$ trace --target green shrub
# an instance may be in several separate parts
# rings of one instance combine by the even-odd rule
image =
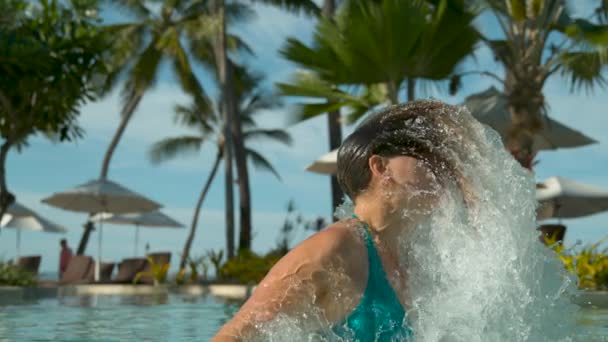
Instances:
[[[184,268],[179,271],[176,276],[175,280],[176,284],[180,285],[191,284],[197,284],[201,279],[204,281],[208,280],[208,272],[210,264],[207,256],[199,256],[201,257],[191,258],[189,257],[187,260],[188,268]],[[189,276],[185,276],[189,267],[190,272]],[[199,275],[199,267],[201,272]]]
[[[221,266],[219,274],[221,279],[228,280],[235,280],[241,283],[257,283],[261,281],[268,272],[276,263],[280,259],[280,255],[270,253],[264,256],[260,256],[250,251],[245,250],[240,252],[234,259],[228,261]]]
[[[37,284],[37,279],[36,275],[26,271],[20,268],[13,264],[0,261],[0,285],[15,286],[33,286]]]
[[[150,270],[138,272],[135,276],[133,280],[133,284],[135,284],[139,281],[141,277],[148,276],[153,278],[154,285],[158,285],[164,283],[166,280],[168,272],[170,265],[169,263],[159,263],[155,262],[154,258],[148,255],[147,259],[150,264]]]
[[[608,290],[608,247],[600,251],[599,247],[605,239],[598,242],[592,245],[583,247],[580,251],[572,251],[566,250],[562,244],[557,242],[554,237],[545,238],[547,245],[551,247],[556,253],[559,259],[563,262],[566,269],[571,273],[577,276],[579,288],[593,290]]]

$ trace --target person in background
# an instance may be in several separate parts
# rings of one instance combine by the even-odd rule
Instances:
[[[59,277],[60,279],[67,268],[67,267],[71,258],[72,258],[73,254],[72,250],[69,247],[66,239],[61,239],[60,243],[61,247],[60,257],[59,270]]]

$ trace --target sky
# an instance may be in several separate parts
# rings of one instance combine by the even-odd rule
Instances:
[[[12,150],[7,161],[7,180],[10,188],[20,202],[47,218],[66,227],[69,231],[63,235],[32,232],[22,232],[21,255],[41,254],[42,258],[41,271],[51,272],[57,269],[60,239],[65,237],[75,250],[78,245],[86,215],[53,208],[39,202],[53,193],[73,187],[98,177],[103,155],[118,124],[121,105],[119,93],[115,92],[102,100],[85,105],[81,111],[80,124],[86,131],[85,138],[74,143],[54,144],[41,137],[32,138],[28,147],[20,153]],[[152,144],[164,138],[192,132],[173,124],[173,105],[188,104],[188,99],[177,85],[166,65],[154,89],[146,93],[115,154],[110,169],[109,178],[164,205],[163,211],[189,227],[195,203],[212,165],[215,151],[213,145],[207,145],[198,153],[156,166],[150,163],[147,154]],[[263,252],[275,246],[279,231],[286,214],[287,202],[294,200],[297,210],[308,218],[330,217],[329,177],[305,171],[305,167],[328,151],[326,119],[322,117],[297,124],[290,123],[293,108],[288,101],[279,108],[259,113],[255,118],[261,128],[287,128],[295,143],[290,147],[262,142],[252,144],[271,161],[281,175],[281,182],[270,174],[250,168],[253,214],[253,250]],[[606,90],[600,89],[590,94],[583,92],[571,93],[567,80],[558,76],[551,78],[544,89],[551,117],[597,140],[598,144],[582,148],[543,152],[539,156],[540,163],[535,170],[537,180],[541,181],[551,176],[561,176],[608,190],[608,143],[605,138],[608,121],[605,102]],[[256,17],[247,23],[233,28],[254,50],[256,56],[241,60],[267,76],[267,86],[279,81],[286,81],[298,68],[281,58],[278,52],[288,36],[310,41],[314,24],[313,19],[290,14],[262,5],[255,5]],[[220,172],[204,204],[191,254],[197,256],[211,249],[225,248],[223,178]],[[175,229],[141,228],[139,254],[143,253],[144,245],[149,243],[150,251],[172,251],[174,271],[189,229]],[[133,256],[134,227],[130,226],[105,225],[103,231],[103,260],[119,262],[122,258]],[[608,214],[599,214],[585,218],[563,221],[568,226],[566,244],[595,242],[608,234]],[[466,96],[499,85],[487,78],[474,76],[466,78],[464,87],[455,97],[432,88],[420,97],[434,97],[453,104],[460,104]],[[493,57],[487,49],[480,48],[476,56],[461,66],[463,70],[479,69],[503,72],[493,62]],[[0,234],[0,258],[7,259],[14,257],[16,252],[16,239],[14,230],[3,230]],[[117,8],[106,8],[101,15],[107,23],[126,20]],[[477,24],[490,35],[496,31],[495,22],[483,16]],[[577,1],[574,13],[584,17],[592,7],[592,2]],[[97,256],[97,234],[92,234],[86,254]],[[308,236],[311,232],[297,231],[291,243],[296,243]],[[210,90],[209,79],[201,68],[196,68],[201,80]],[[346,134],[352,131],[352,127],[345,127]]]

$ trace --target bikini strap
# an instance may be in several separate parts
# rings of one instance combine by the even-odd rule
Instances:
[[[370,272],[369,273],[371,277],[372,271],[375,272],[378,266],[379,258],[380,258],[376,250],[370,230],[370,229],[366,222],[362,221],[359,217],[353,214],[352,218],[359,220],[362,224],[365,238],[365,244],[367,249],[369,268]]]

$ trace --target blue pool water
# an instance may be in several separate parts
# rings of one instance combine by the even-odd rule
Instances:
[[[116,341],[208,341],[222,324],[237,311],[240,303],[223,301],[210,296],[199,296],[161,295],[159,296],[95,296],[42,299],[35,302],[12,306],[0,306],[0,341]]]
[[[190,296],[169,294],[158,296],[100,296],[55,298],[43,299],[18,305],[8,305],[0,306],[0,341],[139,341],[208,341],[222,324],[237,311],[240,303],[222,300],[211,296]],[[582,329],[574,341],[608,341],[608,309],[582,309],[578,314],[577,322]]]

